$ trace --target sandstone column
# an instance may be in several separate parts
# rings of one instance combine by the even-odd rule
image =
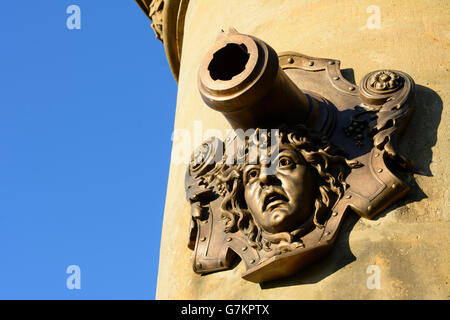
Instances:
[[[222,114],[207,107],[200,96],[197,81],[197,72],[204,54],[210,49],[220,31],[235,27],[239,32],[256,36],[271,45],[277,52],[296,51],[310,56],[337,59],[341,61],[341,69],[352,69],[343,74],[357,85],[363,76],[373,70],[386,69],[402,70],[412,76],[416,84],[416,108],[402,141],[401,149],[415,164],[414,179],[410,179],[411,192],[400,203],[388,209],[375,220],[358,219],[355,215],[348,219],[331,254],[323,261],[292,277],[260,285],[243,280],[240,275],[244,270],[241,264],[228,271],[201,276],[192,272],[191,251],[187,246],[190,217],[190,205],[185,199],[184,180],[186,165],[175,161],[173,152],[169,177],[162,235],[157,293],[157,299],[448,299],[450,290],[450,254],[449,165],[449,115],[450,87],[448,50],[450,42],[449,2],[444,0],[415,0],[395,2],[386,0],[366,1],[296,0],[274,1],[250,0],[189,0],[140,1],[164,44],[170,66],[178,82],[178,97],[175,122],[175,129],[186,129],[194,139],[196,127],[201,124],[203,132],[214,128],[224,133],[230,126]],[[370,266],[377,266],[380,271],[380,289],[369,289],[367,282],[373,271]],[[202,141],[190,141],[191,150]]]

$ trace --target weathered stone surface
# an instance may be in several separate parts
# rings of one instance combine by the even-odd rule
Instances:
[[[241,264],[231,270],[200,277],[192,271],[191,258],[192,251],[187,248],[190,210],[183,184],[186,165],[172,163],[169,176],[162,240],[157,295],[158,299],[450,299],[450,251],[449,168],[450,146],[449,142],[450,62],[448,55],[450,39],[448,14],[450,7],[449,1],[423,0],[394,2],[387,0],[380,0],[375,3],[363,0],[345,1],[296,0],[272,1],[251,0],[247,1],[227,0],[207,1],[191,0],[187,12],[179,84],[175,129],[188,129],[194,138],[194,121],[201,121],[203,130],[218,129],[224,134],[229,125],[221,114],[210,109],[203,103],[197,88],[197,70],[203,55],[210,47],[220,30],[234,27],[240,32],[257,36],[273,46],[276,51],[297,51],[310,56],[335,58],[341,61],[343,69],[352,67],[356,84],[367,72],[385,68],[403,71],[411,75],[417,85],[417,106],[403,139],[401,149],[406,156],[414,161],[417,173],[408,181],[412,189],[407,197],[372,221],[349,216],[330,256],[293,277],[259,285],[241,279],[240,274],[245,270]],[[370,275],[366,273],[368,265],[377,265],[381,271],[381,288],[370,290],[365,283]],[[373,3],[381,9],[381,29],[368,29],[366,23],[371,14],[366,11]],[[197,141],[191,140],[191,150],[202,141]],[[346,72],[350,81],[352,72]]]

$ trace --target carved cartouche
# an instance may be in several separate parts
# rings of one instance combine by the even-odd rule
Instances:
[[[186,193],[191,206],[191,227],[189,246],[194,252],[193,268],[198,274],[228,269],[238,255],[247,266],[242,278],[256,283],[288,276],[323,257],[332,248],[345,215],[351,211],[363,217],[371,219],[406,194],[409,187],[397,177],[397,170],[412,169],[412,163],[398,153],[397,146],[398,138],[409,120],[414,101],[414,82],[408,75],[399,71],[385,70],[374,71],[363,78],[359,87],[343,79],[337,60],[308,57],[294,52],[276,54],[274,50],[260,39],[230,30],[228,34],[222,33],[201,64],[198,79],[200,94],[207,105],[223,114],[235,130],[224,142],[216,138],[207,139],[194,153],[186,175]]]

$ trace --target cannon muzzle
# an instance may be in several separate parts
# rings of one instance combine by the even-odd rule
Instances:
[[[238,33],[235,29],[231,29],[228,33],[222,33],[202,61],[198,75],[198,83],[200,94],[207,105],[213,109],[221,112],[226,118],[234,129],[246,129],[259,127],[270,128],[283,124],[304,124],[314,128],[314,122],[317,117],[317,108],[314,99],[302,92],[280,67],[278,56],[274,49],[261,40],[255,37]]]

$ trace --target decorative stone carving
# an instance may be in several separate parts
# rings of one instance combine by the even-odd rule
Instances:
[[[151,27],[152,27],[155,32],[157,39],[162,40],[160,41],[164,42],[162,34],[163,22],[163,15],[164,1],[162,0],[155,0],[150,3],[149,10],[149,16],[152,21]]]
[[[163,35],[163,18],[164,0],[135,0],[141,8],[151,20],[152,22],[151,26],[155,32],[156,38],[164,42]]]
[[[291,275],[326,255],[335,241],[345,215],[352,211],[365,218],[371,219],[406,194],[409,188],[397,175],[398,170],[411,169],[413,165],[397,151],[398,138],[408,121],[414,105],[414,81],[406,74],[399,71],[382,70],[370,73],[363,78],[359,87],[343,79],[337,60],[310,57],[293,52],[276,54],[272,48],[259,39],[230,30],[227,34],[223,33],[205,57],[199,71],[199,87],[203,100],[212,108],[223,113],[235,130],[224,143],[215,137],[207,140],[194,152],[186,176],[186,194],[191,206],[191,227],[188,247],[194,250],[193,270],[198,273],[206,273],[230,268],[234,259],[239,256],[248,268],[242,277],[252,282],[262,282]]]
[[[145,14],[151,21],[151,25],[156,35],[157,39],[161,40],[164,44],[167,58],[176,81],[178,81],[183,40],[185,16],[190,0],[135,0]]]

